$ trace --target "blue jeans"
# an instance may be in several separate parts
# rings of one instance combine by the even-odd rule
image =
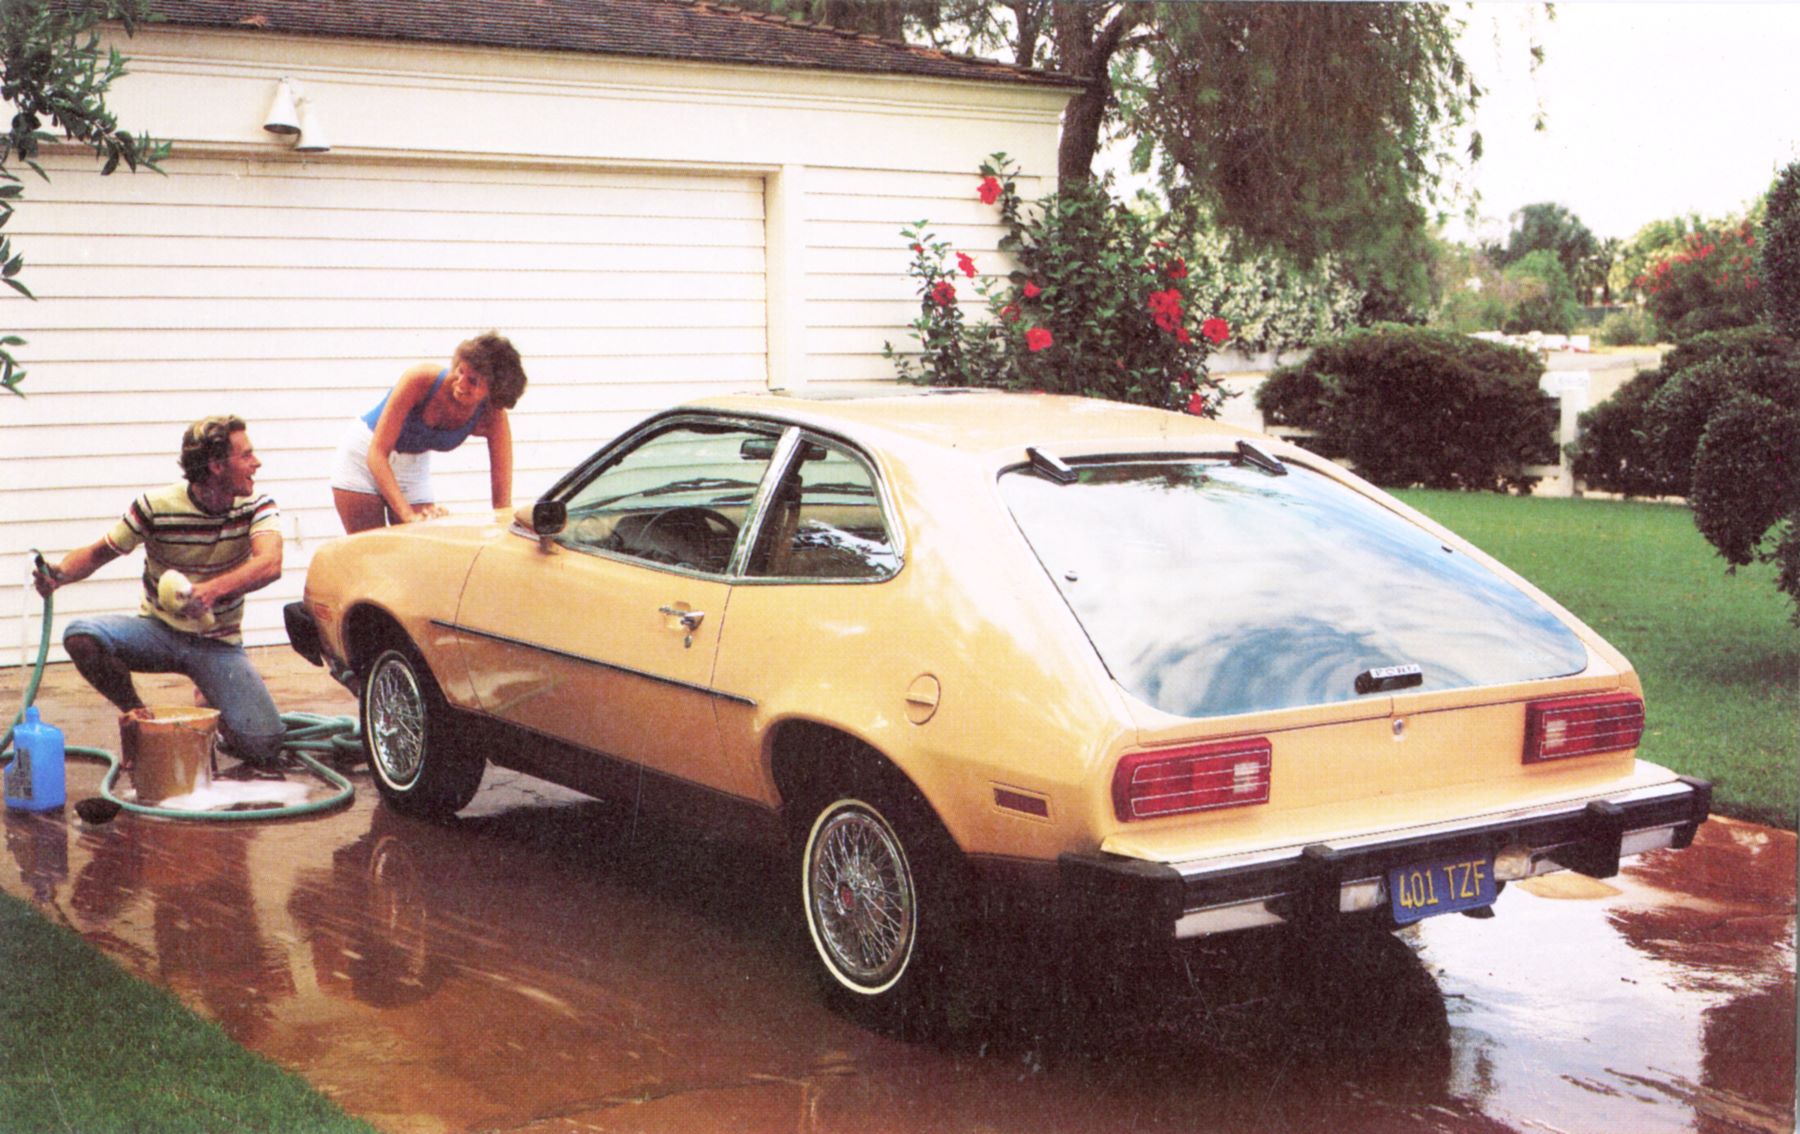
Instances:
[[[254,763],[268,763],[278,758],[285,732],[281,716],[262,679],[241,646],[210,640],[174,629],[151,617],[116,615],[74,620],[64,629],[64,641],[81,634],[92,638],[133,673],[178,673],[189,677],[220,715],[224,736],[240,756]]]

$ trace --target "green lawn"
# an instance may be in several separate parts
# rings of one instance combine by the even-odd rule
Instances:
[[[1640,672],[1647,704],[1647,730],[1640,751],[1642,757],[1715,783],[1715,811],[1794,829],[1800,787],[1800,631],[1790,623],[1791,603],[1773,588],[1774,569],[1761,564],[1727,575],[1725,564],[1699,534],[1686,508],[1657,504],[1582,499],[1520,498],[1490,494],[1411,490],[1396,494],[1519,572],[1575,613],[1626,655]]]
[[[153,1131],[161,1133],[264,1131],[373,1134],[372,1128],[348,1117],[301,1079],[242,1049],[214,1025],[194,1015],[169,993],[134,979],[74,933],[48,922],[26,902],[0,893],[0,1129],[12,1134],[78,1131],[84,1134]]]

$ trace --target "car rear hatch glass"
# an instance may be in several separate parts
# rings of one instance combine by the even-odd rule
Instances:
[[[1284,474],[1234,460],[1160,456],[1071,463],[1073,479],[1019,467],[1001,474],[1001,493],[1030,544],[1117,682],[1143,703],[1191,719],[1345,702],[1378,692],[1451,690],[1565,676],[1586,668],[1587,648],[1567,625],[1516,586],[1415,523],[1317,472],[1289,463]]]

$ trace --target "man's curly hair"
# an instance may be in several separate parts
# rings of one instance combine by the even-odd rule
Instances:
[[[215,415],[196,421],[184,431],[180,453],[180,463],[185,479],[191,483],[197,483],[207,478],[211,462],[229,459],[231,452],[231,433],[247,430],[246,421],[235,415]]]

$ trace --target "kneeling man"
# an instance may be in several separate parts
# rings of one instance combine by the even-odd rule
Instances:
[[[104,537],[34,574],[34,587],[46,598],[60,586],[86,578],[103,565],[142,546],[146,554],[139,616],[115,615],[73,620],[62,637],[69,656],[85,679],[124,713],[143,708],[131,673],[182,673],[191,679],[207,702],[220,711],[224,745],[244,761],[244,772],[278,776],[284,723],[265,685],[243,648],[240,628],[245,595],[280,578],[284,546],[274,501],[253,491],[259,465],[241,417],[217,416],[196,421],[183,435],[179,460],[185,479],[141,495]],[[176,585],[183,576],[192,588]]]

